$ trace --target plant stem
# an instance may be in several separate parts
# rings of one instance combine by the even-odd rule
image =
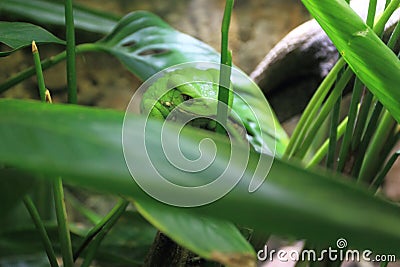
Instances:
[[[376,128],[377,123],[383,107],[381,103],[380,102],[376,102],[374,109],[371,116],[370,117],[367,127],[361,141],[357,144],[357,148],[355,156],[356,159],[352,170],[352,176],[354,177],[358,177],[359,172],[361,168],[362,163],[370,141]],[[364,129],[364,126],[362,126],[362,129]]]
[[[231,108],[229,99],[232,99],[231,83],[230,81],[232,61],[230,52],[228,54],[228,60],[227,65],[221,64],[220,72],[219,85],[218,93],[217,116],[217,122],[216,132],[222,134],[226,133],[225,129],[228,118],[229,108]]]
[[[400,21],[398,21],[395,28],[392,33],[390,38],[387,44],[387,46],[393,50],[400,36]]]
[[[348,114],[348,119],[349,117],[348,123],[339,154],[339,159],[337,169],[338,172],[342,172],[348,157],[348,154],[354,129],[355,122],[357,115],[357,111],[358,105],[361,99],[361,95],[363,86],[362,82],[357,78],[355,80],[350,106]]]
[[[50,266],[54,267],[58,266],[58,264],[49,236],[48,236],[44,225],[41,219],[38,211],[29,195],[26,195],[23,199],[24,204],[28,211],[32,219],[44,245],[47,256],[49,260]],[[32,53],[34,61],[39,90],[39,94],[42,102],[46,101],[46,89],[40,60],[40,56],[35,41],[32,41]]]
[[[343,58],[340,58],[332,69],[325,78],[318,88],[310,101],[304,111],[294,131],[287,147],[285,151],[284,157],[288,158],[292,157],[294,153],[298,148],[301,144],[301,142],[305,135],[307,130],[311,124],[312,120],[315,116],[325,97],[327,95],[337,76],[340,71],[346,64]]]
[[[119,201],[108,214],[97,223],[88,233],[83,241],[74,254],[74,261],[77,259],[86,247],[95,237],[98,233],[102,231],[106,224],[113,220],[117,215],[117,219],[118,218],[122,215],[129,203],[130,202],[125,200],[121,199]]]
[[[357,182],[368,181],[370,177],[374,175],[377,166],[376,162],[376,158],[380,155],[379,153],[383,146],[390,132],[390,130],[396,122],[394,120],[390,113],[386,110],[385,110],[377,130],[376,130],[375,134],[372,139],[369,147],[366,154],[358,177]]]
[[[13,76],[0,85],[0,94],[6,91],[12,87],[29,78],[35,74],[36,68],[33,66],[22,71]],[[41,61],[42,70],[45,70],[57,64],[62,61],[66,58],[66,50],[60,53],[45,60]],[[76,53],[90,52],[95,51],[99,51],[102,49],[94,43],[88,43],[86,44],[81,44],[76,47]]]
[[[99,246],[100,246],[101,242],[118,220],[124,213],[126,209],[130,202],[122,199],[118,203],[102,222],[104,221],[104,223],[101,227],[96,230],[96,236],[94,240],[90,244],[88,248],[88,252],[85,257],[82,267],[88,267],[92,261],[95,256]],[[93,228],[91,231],[92,232]]]
[[[74,24],[73,9],[72,0],[65,0],[65,11],[66,33],[66,40],[67,46],[66,44],[67,64],[67,74],[68,96],[68,102],[73,104],[77,104],[77,90],[76,73],[75,50],[75,35]]]
[[[335,104],[333,110],[332,109],[331,121],[329,137],[329,142],[328,153],[326,163],[326,167],[329,169],[333,169],[335,161],[336,152],[337,138],[337,129],[339,118],[341,101],[340,97]]]
[[[364,94],[361,100],[361,104],[360,108],[356,122],[356,125],[354,129],[354,133],[352,139],[352,148],[353,150],[358,147],[360,145],[365,128],[365,125],[367,125],[367,120],[370,108],[372,103],[373,97],[372,93],[368,90],[365,87],[364,92]]]
[[[73,263],[72,248],[69,229],[67,223],[67,217],[65,204],[64,199],[64,195],[62,181],[61,177],[56,177],[53,183],[53,188],[55,205],[59,236],[60,240],[62,257],[63,259],[63,267],[73,267],[74,265]]]
[[[385,177],[397,159],[400,155],[400,150],[398,150],[392,155],[384,167],[381,171],[376,177],[373,181],[370,186],[371,189],[375,191],[382,184]]]
[[[343,73],[343,74],[335,86],[330,95],[324,104],[316,119],[315,117],[311,126],[308,126],[309,130],[306,137],[305,137],[302,145],[298,151],[296,151],[294,155],[301,159],[305,155],[314,139],[315,135],[318,131],[325,120],[330,111],[333,107],[337,100],[341,95],[346,85],[349,81],[353,74],[352,70],[348,67]]]
[[[369,27],[373,27],[374,23],[374,21],[376,10],[377,0],[370,0],[369,3],[368,13],[366,21],[366,23]]]
[[[330,142],[330,139],[327,139],[317,151],[314,155],[313,157],[306,166],[306,168],[310,168],[313,167],[319,163],[324,158],[328,151],[328,147]],[[338,140],[344,133],[346,129],[348,120],[348,117],[346,117],[339,125],[337,129],[336,140]]]
[[[222,24],[221,31],[222,36],[221,39],[221,55],[219,83],[218,95],[217,118],[217,122],[216,132],[223,134],[225,134],[225,129],[227,121],[229,109],[229,101],[232,96],[232,93],[230,89],[231,82],[230,81],[232,61],[232,57],[231,53],[228,49],[229,31],[231,16],[232,11],[234,2],[233,0],[227,0],[226,2]]]
[[[75,196],[71,194],[66,191],[66,197],[68,201],[68,202],[71,206],[74,209],[78,212],[85,218],[93,224],[95,225],[95,224],[99,223],[102,219],[102,217],[98,214],[86,207],[78,200],[77,200]]]
[[[221,29],[221,64],[225,64],[225,66],[228,62],[229,52],[228,48],[229,32],[232,10],[233,9],[234,1],[232,0],[226,0],[226,1],[223,18]]]
[[[23,200],[24,204],[30,215],[41,238],[43,244],[51,267],[57,267],[59,266],[57,261],[56,256],[54,251],[49,237],[47,234],[45,227],[35,206],[31,198],[27,195],[28,196],[25,196]]]
[[[375,33],[379,36],[381,36],[384,31],[384,28],[387,22],[393,13],[398,8],[400,4],[400,0],[392,0],[383,13],[380,17],[380,18],[374,26],[373,29]]]
[[[46,90],[43,73],[41,64],[39,52],[37,47],[35,41],[32,41],[32,52],[35,66],[37,79],[39,91],[40,98],[42,102],[46,102],[46,98],[45,94]]]

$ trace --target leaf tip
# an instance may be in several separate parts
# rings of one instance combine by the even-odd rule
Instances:
[[[51,104],[52,102],[52,100],[50,92],[48,89],[46,89],[45,94],[45,100],[46,102]]]
[[[34,40],[32,42],[32,53],[37,53],[38,51],[38,49]]]
[[[224,264],[228,266],[237,267],[256,267],[256,262],[255,258],[252,254],[246,253],[227,253],[215,251],[216,252],[213,252],[211,256],[213,260],[217,261]]]

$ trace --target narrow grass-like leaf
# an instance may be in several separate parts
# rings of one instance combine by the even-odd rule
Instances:
[[[11,48],[9,50],[0,52],[0,57],[3,57],[9,55],[17,50],[32,44],[32,41],[34,41],[38,44],[44,43],[48,43],[65,44],[65,42],[55,36],[51,33],[40,27],[29,23],[19,22],[8,22],[0,21],[0,42],[6,45]]]
[[[319,23],[335,45],[343,57],[357,76],[390,112],[399,123],[400,121],[400,90],[398,90],[400,83],[400,62],[396,55],[383,43],[370,27],[367,26],[362,20],[344,1],[338,0],[302,0],[303,3]],[[390,5],[394,6],[398,6],[399,0],[393,0]]]
[[[233,190],[218,201],[202,207],[188,209],[173,207],[160,203],[148,197],[132,179],[125,164],[121,144],[121,129],[124,114],[119,112],[67,105],[47,104],[30,101],[0,100],[0,137],[1,143],[0,162],[33,172],[42,172],[53,175],[46,176],[49,180],[56,174],[65,176],[65,182],[106,192],[129,196],[161,206],[171,214],[189,212],[226,219],[254,228],[307,239],[319,245],[332,245],[340,237],[346,238],[350,247],[361,249],[369,249],[377,253],[392,253],[400,257],[400,250],[397,245],[400,241],[400,220],[398,207],[387,202],[373,197],[369,191],[361,188],[350,182],[320,171],[308,171],[295,164],[276,159],[265,183],[254,193],[248,193],[248,187],[254,173],[254,164],[259,160],[255,152],[250,153],[249,164],[241,180]],[[170,173],[171,182],[179,184],[183,181],[205,181],[204,173],[187,173],[176,169],[165,160],[160,144],[161,122],[148,119],[149,135],[148,149],[161,156],[155,159],[158,167]],[[186,152],[198,153],[197,143],[205,138],[213,138],[219,153],[214,160],[217,174],[224,169],[228,160],[230,145],[223,137],[197,129],[192,130],[188,128],[181,133],[181,140]],[[145,178],[152,188],[161,190],[157,177],[149,174],[148,169],[139,167],[137,175]],[[135,161],[140,167],[144,159],[144,153],[135,153]],[[132,130],[132,141],[140,140],[142,132]],[[142,123],[144,118],[133,115],[134,123]],[[233,166],[240,166],[242,162],[232,161]],[[164,134],[173,134],[168,129],[164,129]],[[207,155],[211,151],[202,151]]]

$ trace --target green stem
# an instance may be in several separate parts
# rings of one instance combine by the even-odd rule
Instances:
[[[220,70],[219,85],[218,93],[217,116],[217,122],[216,132],[222,134],[226,134],[225,128],[227,123],[229,110],[230,106],[229,99],[232,98],[232,92],[230,88],[231,82],[230,80],[232,63],[230,53],[228,55],[228,65],[221,64]]]
[[[388,47],[393,50],[400,36],[400,21],[398,21],[395,28],[392,33],[390,38],[387,44]]]
[[[358,182],[364,181],[368,181],[374,175],[377,166],[376,162],[376,158],[383,155],[379,153],[383,147],[387,138],[390,133],[390,129],[392,129],[394,124],[396,123],[390,113],[386,110],[383,115],[375,134],[372,139],[370,145],[367,150],[357,181]]]
[[[356,150],[355,157],[355,162],[352,171],[352,176],[354,177],[358,177],[361,166],[370,141],[376,128],[377,123],[383,107],[381,103],[380,102],[376,102],[375,106],[368,122],[368,124],[363,137],[359,144],[357,146],[355,152]],[[364,129],[364,126],[361,128]]]
[[[341,98],[339,98],[335,104],[333,110],[332,109],[331,121],[329,137],[329,142],[328,153],[326,163],[326,167],[329,169],[333,169],[333,168],[335,161],[336,152],[337,138],[337,129],[339,118],[340,112]]]
[[[0,94],[6,91],[12,87],[29,78],[35,75],[36,69],[34,66],[22,71],[13,76],[0,85]],[[66,50],[60,53],[45,60],[41,61],[42,70],[45,70],[57,64],[62,61],[66,59]],[[76,47],[76,53],[80,53],[97,51],[101,51],[101,48],[95,44],[89,43],[87,44],[81,44]]]
[[[66,191],[66,197],[68,201],[68,202],[71,206],[74,209],[78,212],[85,218],[93,224],[96,224],[102,220],[102,217],[90,209],[84,206],[80,201],[76,199],[76,197]]]
[[[371,106],[373,98],[373,96],[371,92],[365,88],[364,91],[364,96],[362,97],[360,109],[356,122],[356,125],[354,129],[354,133],[352,139],[352,150],[356,149],[360,145],[365,128],[365,125],[367,125],[367,120],[368,116]]]
[[[82,242],[81,244],[75,252],[73,258],[74,256],[74,261],[76,260],[87,246],[104,227],[109,221],[110,221],[118,214],[123,215],[119,213],[121,209],[125,210],[129,203],[128,201],[121,199],[119,201],[108,214],[97,223],[87,234],[85,238]]]
[[[313,157],[306,166],[306,168],[310,168],[315,166],[321,162],[322,160],[326,155],[328,151],[328,148],[330,141],[328,138],[317,151],[314,155]],[[348,120],[348,117],[346,117],[339,125],[337,129],[336,140],[338,140],[344,133],[346,129]]]
[[[357,114],[358,105],[361,99],[361,95],[363,86],[362,82],[357,78],[355,80],[350,106],[348,114],[349,119],[348,122],[348,126],[342,142],[339,154],[339,160],[337,168],[337,172],[342,172],[348,157],[348,154],[354,129],[355,122]]]
[[[73,9],[72,0],[65,0],[65,11],[66,33],[66,40],[67,46],[66,44],[67,64],[67,74],[68,96],[68,102],[73,104],[77,104],[77,85],[76,78],[75,45],[75,33],[74,24]]]
[[[374,23],[374,21],[376,10],[377,0],[370,0],[369,3],[368,13],[366,23],[369,27],[373,27]]]
[[[392,0],[386,0],[385,5],[385,10],[387,8],[391,1]]]
[[[232,93],[230,89],[230,81],[232,61],[232,57],[231,53],[228,49],[229,31],[231,16],[232,11],[234,2],[233,0],[227,0],[226,2],[222,24],[221,31],[222,36],[221,39],[221,61],[219,82],[218,97],[217,118],[217,122],[216,132],[223,134],[225,134],[225,129],[227,121],[229,109],[229,100]]]
[[[46,90],[43,73],[41,64],[39,52],[35,42],[34,40],[32,43],[32,51],[36,73],[39,91],[40,98],[42,102],[46,102],[46,98],[45,94]]]
[[[234,3],[234,1],[232,0],[226,0],[226,1],[223,18],[221,29],[221,64],[223,64],[227,65],[228,61],[229,53],[228,47],[229,31],[230,24],[232,11]]]
[[[332,92],[322,107],[320,112],[317,116],[317,118],[313,117],[313,123],[308,127],[309,131],[304,139],[303,143],[299,150],[295,152],[295,156],[302,159],[310,147],[311,144],[316,134],[321,127],[322,123],[323,123],[339,97],[341,96],[344,89],[347,84],[353,75],[352,69],[347,68],[335,86]]]
[[[311,124],[313,119],[317,113],[325,97],[328,93],[334,82],[337,76],[340,71],[346,64],[343,58],[338,60],[338,61],[320,85],[305,109],[294,131],[287,147],[285,153],[284,157],[289,158],[291,157],[301,144],[301,141],[306,133],[307,130]]]
[[[385,177],[397,159],[400,155],[400,150],[398,150],[392,155],[384,167],[381,171],[376,177],[371,184],[370,187],[373,191],[376,191],[381,185],[382,184]]]
[[[43,222],[40,217],[39,213],[34,204],[30,196],[26,195],[23,200],[24,204],[28,211],[42,240],[48,258],[50,263],[50,266],[54,267],[58,266],[58,263],[51,242],[44,226]],[[40,60],[40,56],[35,41],[32,41],[32,53],[37,77],[39,92],[40,97],[42,102],[46,102],[46,89]]]
[[[387,22],[393,13],[398,8],[400,4],[400,0],[392,0],[385,10],[384,11],[377,23],[374,25],[373,29],[375,33],[379,36],[381,36],[384,31],[384,28]]]
[[[35,206],[32,200],[29,196],[25,196],[23,200],[24,204],[28,211],[30,215],[41,238],[43,244],[51,267],[58,267],[57,259],[54,251],[49,237],[47,234],[45,227]]]
[[[114,210],[113,214],[109,217],[107,221],[98,232],[98,233],[93,242],[91,242],[88,248],[88,251],[86,255],[83,264],[80,266],[85,267],[89,267],[96,254],[97,251],[102,241],[107,234],[123,214],[129,204],[129,202],[124,200],[120,200],[120,202],[115,206],[113,210]]]
[[[61,250],[63,261],[63,267],[74,267],[72,252],[72,248],[69,229],[67,223],[67,217],[65,204],[64,199],[64,193],[62,183],[62,179],[58,176],[53,182],[53,188],[55,204],[56,214],[58,226],[59,236],[61,246]]]

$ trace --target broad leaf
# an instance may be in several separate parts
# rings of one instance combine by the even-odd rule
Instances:
[[[208,45],[190,36],[177,31],[157,16],[149,12],[143,11],[137,11],[129,14],[122,18],[112,32],[103,39],[97,43],[99,47],[114,55],[131,71],[137,75],[140,79],[145,80],[161,70],[176,64],[199,61],[215,62],[219,62],[219,54],[212,48]]]
[[[316,19],[338,49],[340,53],[357,76],[389,111],[396,120],[400,123],[400,61],[397,57],[362,20],[349,6],[344,0],[301,0],[313,16]]]
[[[200,216],[193,216],[193,214],[171,212],[163,207],[152,202],[141,201],[138,203],[136,202],[139,212],[162,232],[183,246],[195,252],[204,258],[216,261],[228,266],[236,267],[255,266],[255,254],[253,249],[250,244],[246,241],[237,228],[233,224],[223,220]]]
[[[0,0],[0,13],[4,12],[5,14],[9,15],[11,14],[31,20],[41,24],[52,25],[65,25],[64,7],[64,3],[60,1],[30,0],[31,1],[17,0]],[[105,34],[109,33],[116,24],[118,20],[118,17],[105,13],[74,5],[74,20],[75,28]]]
[[[399,243],[400,239],[400,219],[398,207],[375,197],[368,191],[338,177],[334,177],[323,171],[308,171],[293,163],[275,159],[267,179],[258,190],[251,194],[247,191],[254,172],[257,155],[251,151],[248,165],[241,180],[232,191],[219,200],[203,207],[187,209],[174,207],[162,204],[148,197],[131,178],[126,166],[121,145],[121,130],[124,113],[69,105],[46,104],[30,101],[7,100],[3,99],[0,103],[0,162],[33,172],[41,172],[49,174],[48,179],[62,174],[65,182],[110,193],[124,195],[160,206],[172,214],[184,212],[207,215],[233,221],[253,228],[270,231],[277,234],[290,235],[300,238],[305,238],[317,244],[334,246],[337,239],[341,237],[347,239],[349,247],[372,250],[376,253],[392,253],[400,257]],[[161,122],[149,120],[149,150],[161,157],[154,158],[154,164],[171,174],[170,181],[178,184],[183,181],[198,182],[208,178],[204,172],[196,173],[188,173],[176,169],[166,161],[160,143]],[[184,152],[198,154],[198,143],[205,138],[212,138],[218,148],[213,173],[220,173],[225,167],[228,160],[230,145],[224,138],[198,129],[186,129],[181,135]],[[145,168],[138,168],[138,175],[143,176],[152,188],[162,190],[159,179]],[[141,146],[142,131],[132,130],[132,143]],[[146,153],[133,153],[137,164],[144,166]],[[143,117],[133,116],[133,124],[139,126],[143,121]],[[168,128],[163,130],[166,135],[175,135]],[[241,166],[242,162],[232,161],[233,166]],[[210,151],[204,150],[203,154],[209,157]],[[194,239],[200,233],[193,232]],[[247,152],[241,149],[241,154]]]
[[[40,27],[29,23],[17,22],[6,22],[0,21],[0,42],[6,45],[11,48],[11,50],[0,52],[0,58],[8,55],[23,47],[30,46],[34,40],[38,44],[44,43],[48,43],[65,44],[65,42],[55,36],[51,33]]]

